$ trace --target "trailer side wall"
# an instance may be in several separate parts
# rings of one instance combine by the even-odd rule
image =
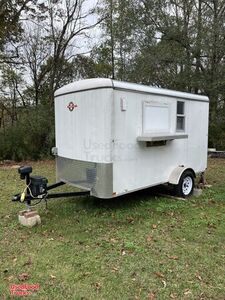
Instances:
[[[191,168],[197,173],[204,171],[207,165],[208,118],[208,102],[198,101],[194,101],[167,96],[124,91],[115,90],[114,103],[115,118],[114,127],[113,166],[113,191],[118,195],[146,187],[168,182],[170,175],[175,168],[181,165],[187,166]],[[171,140],[166,142],[164,146],[157,146],[147,147],[145,142],[138,142],[137,137],[143,135],[143,103],[146,102],[156,106],[156,105],[168,107],[168,127],[167,134],[176,134],[177,110],[177,101],[184,102],[185,108],[185,128],[184,133],[188,135],[188,138]],[[126,103],[126,110],[121,110],[121,101]],[[152,119],[158,119],[155,115]]]

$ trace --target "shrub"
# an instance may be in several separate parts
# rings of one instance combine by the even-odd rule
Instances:
[[[34,159],[36,160],[49,155],[51,147],[54,145],[54,114],[52,109],[47,106],[42,105],[34,108],[25,109],[21,110],[18,114],[18,120],[14,126],[7,127],[4,131],[2,129],[0,132],[0,159],[7,159],[14,160],[18,161],[28,159]]]

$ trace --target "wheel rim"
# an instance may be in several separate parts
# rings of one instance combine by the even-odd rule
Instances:
[[[189,176],[185,177],[183,180],[182,187],[182,191],[185,196],[189,195],[191,193],[193,186],[193,181],[191,177]]]

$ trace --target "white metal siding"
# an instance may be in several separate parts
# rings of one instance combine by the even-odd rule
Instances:
[[[197,173],[204,171],[207,167],[207,160],[208,138],[208,123],[209,103],[189,102],[188,105],[188,110],[186,115],[187,121],[187,133],[189,134],[188,145],[188,163],[195,171]]]
[[[56,138],[56,146],[58,149],[58,155],[64,157],[72,159],[105,163],[111,162],[111,129],[112,107],[112,103],[113,89],[99,89],[97,90],[93,90],[62,95],[57,97],[55,100],[55,116]],[[73,111],[69,111],[67,107],[71,101],[78,106]]]
[[[113,154],[114,159],[113,170],[114,183],[113,188],[114,192],[119,193],[126,193],[127,191],[139,189],[143,187],[156,185],[162,183],[168,182],[171,172],[180,165],[190,166],[197,172],[204,171],[206,167],[207,156],[208,108],[208,103],[206,102],[183,100],[185,103],[186,126],[185,131],[188,135],[188,139],[180,139],[169,141],[163,146],[146,147],[145,142],[137,142],[137,137],[142,135],[142,109],[144,101],[168,104],[170,108],[170,133],[176,133],[176,113],[177,101],[181,99],[157,95],[145,95],[136,93],[121,91],[115,91],[114,110],[115,110],[114,137],[115,140]],[[121,98],[125,99],[127,104],[127,111],[121,111],[120,102]]]

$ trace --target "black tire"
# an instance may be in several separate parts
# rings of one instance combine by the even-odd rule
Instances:
[[[193,192],[194,186],[194,175],[192,171],[188,170],[186,171],[184,171],[180,178],[179,182],[176,186],[175,184],[175,194],[179,197],[185,198],[191,196]]]

